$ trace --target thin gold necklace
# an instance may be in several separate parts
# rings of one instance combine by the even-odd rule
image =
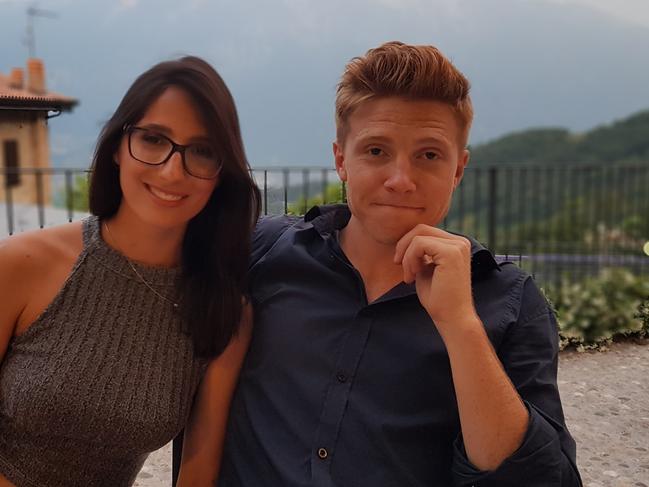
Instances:
[[[113,241],[113,243],[118,251],[124,255],[126,261],[129,266],[147,288],[160,298],[169,303],[176,309],[180,306],[175,302],[160,293],[149,284],[146,279],[142,276],[124,253],[120,250],[118,246],[115,238],[109,228],[108,224],[105,220],[104,225],[108,234]]]

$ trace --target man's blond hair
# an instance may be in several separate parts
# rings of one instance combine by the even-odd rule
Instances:
[[[348,121],[351,114],[364,102],[372,99],[386,97],[401,97],[414,100],[428,100],[446,103],[454,110],[460,130],[460,146],[466,146],[473,115],[472,103],[469,95],[470,83],[462,73],[435,47],[426,45],[416,46],[393,41],[367,51],[364,56],[353,58],[347,65],[337,88],[336,103],[336,123],[338,144],[343,144],[348,131]]]

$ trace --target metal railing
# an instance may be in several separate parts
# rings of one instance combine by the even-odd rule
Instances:
[[[474,236],[503,258],[510,258],[532,273],[543,287],[558,284],[562,279],[577,280],[596,274],[604,267],[624,267],[635,273],[649,275],[649,258],[642,250],[649,237],[649,162],[638,164],[611,164],[606,166],[510,165],[469,167],[453,198],[453,203],[442,228]],[[87,169],[70,168],[0,170],[0,237],[27,230],[80,219],[87,214]],[[262,214],[305,213],[312,205],[345,201],[346,193],[333,168],[313,167],[270,167],[253,169],[253,175],[262,193]],[[16,182],[16,174],[20,185],[8,185]]]

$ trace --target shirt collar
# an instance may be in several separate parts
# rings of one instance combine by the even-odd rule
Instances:
[[[310,223],[317,233],[324,237],[332,234],[346,226],[351,216],[351,212],[346,204],[337,204],[336,205],[314,206],[305,214],[304,219],[305,223]],[[472,237],[454,232],[450,232],[465,237],[470,241],[472,258],[471,263],[472,279],[480,278],[492,270],[500,270],[500,266],[494,257],[492,253],[479,242]]]

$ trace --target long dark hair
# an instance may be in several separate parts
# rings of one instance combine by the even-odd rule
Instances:
[[[206,205],[188,224],[182,247],[182,270],[178,292],[181,298],[181,314],[192,339],[195,352],[200,357],[210,358],[219,355],[237,332],[242,314],[251,235],[260,210],[260,193],[252,178],[243,145],[238,118],[233,98],[219,74],[205,60],[190,56],[175,60],[159,63],[138,77],[127,92],[113,115],[102,129],[93,158],[89,194],[90,212],[102,219],[110,218],[117,212],[122,198],[118,167],[113,160],[126,126],[136,124],[144,115],[149,106],[170,86],[179,87],[191,96],[203,118],[208,135],[223,162],[219,183]]]

